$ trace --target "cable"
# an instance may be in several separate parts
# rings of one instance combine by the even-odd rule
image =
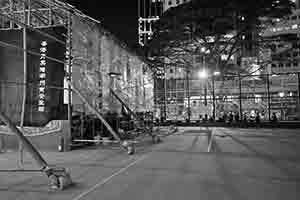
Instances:
[[[13,45],[2,41],[0,41],[0,46],[5,47],[13,48],[18,50],[20,51],[27,52],[29,54],[37,56],[41,56],[41,54],[34,51],[24,49],[24,48],[16,46],[17,45]],[[46,56],[44,57],[50,60],[61,64],[65,64],[66,62],[52,57]]]
[[[39,87],[39,83],[27,82],[27,84],[22,83],[24,82],[10,81],[4,81],[0,80],[0,85],[4,84],[5,86],[5,84],[9,85],[24,86],[24,85],[31,86],[35,86]],[[54,89],[59,89],[68,90],[68,88],[61,87],[53,85],[48,85],[48,83],[45,87],[45,88]]]
[[[1,16],[5,18],[10,21],[12,21],[17,24],[24,28],[26,28],[30,30],[38,33],[42,35],[59,43],[63,45],[66,45],[66,42],[58,39],[57,38],[50,35],[49,34],[34,28],[23,23],[14,18],[9,16],[2,13],[0,13],[0,17]]]

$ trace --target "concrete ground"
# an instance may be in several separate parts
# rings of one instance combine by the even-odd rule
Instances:
[[[169,200],[198,199],[205,200],[226,199],[239,200],[248,199],[263,200],[267,199],[278,200],[286,199],[293,200],[300,199],[300,130],[274,129],[243,129],[191,127],[181,127],[178,132],[163,138],[161,144],[152,145],[149,137],[137,146],[137,154],[129,156],[117,147],[106,147],[100,146],[63,153],[55,152],[43,152],[42,154],[49,163],[68,168],[75,183],[73,187],[62,191],[50,191],[47,178],[42,173],[0,173],[0,199],[9,200],[89,200],[98,199],[110,200],[114,199],[131,200]],[[0,154],[0,169],[16,168],[18,164],[18,154],[14,152]],[[26,153],[24,167],[33,169],[34,165]]]

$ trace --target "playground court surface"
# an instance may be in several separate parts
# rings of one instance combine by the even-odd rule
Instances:
[[[6,173],[0,172],[0,199],[11,200],[77,200],[81,199],[88,200],[99,199],[108,200],[112,199],[133,200],[172,200],[193,199],[197,200],[228,199],[238,200],[247,199],[261,200],[266,199],[279,200],[284,199],[295,200],[300,198],[300,129],[251,129],[200,127],[180,127],[178,131],[173,134],[162,138],[162,143],[152,145],[150,137],[146,137],[136,148],[136,154],[130,156],[117,146],[96,146],[68,152],[41,152],[48,163],[68,168],[74,182],[73,186],[62,191],[51,191],[48,186],[49,182],[46,176],[38,172]],[[8,152],[0,154],[0,169],[14,169],[18,167],[18,152]],[[37,169],[26,152],[23,167],[27,169]]]

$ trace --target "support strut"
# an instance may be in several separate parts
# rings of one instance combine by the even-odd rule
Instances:
[[[123,142],[122,140],[119,136],[113,129],[109,124],[102,116],[88,101],[74,85],[71,81],[68,81],[69,85],[73,88],[72,89],[79,97],[88,107],[91,111],[95,113],[96,115],[101,121],[108,130],[112,135],[119,143],[124,149],[126,149],[128,154],[133,154],[134,152],[134,146],[132,142],[124,140]]]
[[[130,109],[128,105],[127,107],[127,104],[113,91],[114,90],[110,88],[110,91],[117,100],[123,105],[136,120],[142,121],[139,116]],[[152,138],[153,143],[159,143],[160,141],[159,135],[158,137],[156,134],[152,134],[151,131],[148,132],[149,134]],[[146,127],[143,123],[144,129],[146,129]]]
[[[11,132],[15,134],[22,143],[24,147],[29,153],[43,172],[47,175],[50,180],[50,185],[51,189],[62,189],[72,184],[72,181],[69,172],[64,168],[53,166],[50,167],[48,164],[38,151],[30,142],[24,135],[13,123],[5,114],[0,111],[0,118],[7,126]]]

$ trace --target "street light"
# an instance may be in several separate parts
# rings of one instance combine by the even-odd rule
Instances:
[[[198,74],[201,79],[206,79],[208,76],[208,74],[206,70],[204,68],[203,70],[198,72],[200,73]]]
[[[284,97],[285,93],[284,95],[284,92],[279,92],[279,95],[281,98]]]

